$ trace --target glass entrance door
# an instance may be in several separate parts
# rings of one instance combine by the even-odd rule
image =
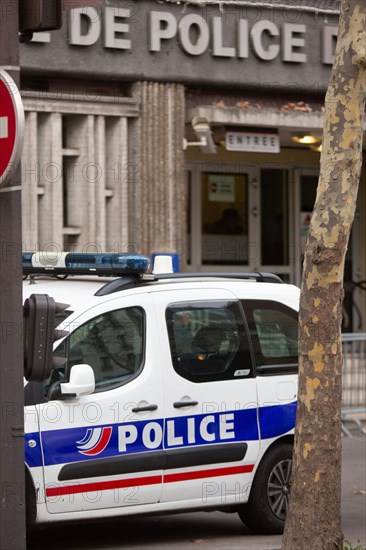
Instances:
[[[290,280],[291,271],[290,252],[290,228],[293,223],[293,216],[289,205],[294,200],[289,182],[288,170],[276,167],[260,168],[254,165],[248,166],[235,166],[235,170],[230,170],[230,165],[217,163],[202,170],[202,165],[192,165],[190,172],[190,222],[189,249],[190,269],[200,271],[270,271],[278,274],[286,280]]]
[[[281,169],[261,169],[260,191],[261,213],[260,219],[261,231],[261,262],[262,266],[270,266],[271,271],[279,266],[288,266],[289,262],[289,232],[290,228],[289,219],[289,192],[288,171]]]
[[[207,172],[202,174],[201,185],[201,227],[202,249],[202,265],[229,265],[235,266],[242,265],[248,265],[248,174],[224,174]]]

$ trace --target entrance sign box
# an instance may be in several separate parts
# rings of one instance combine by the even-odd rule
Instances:
[[[257,152],[266,153],[280,153],[280,146],[279,135],[272,133],[250,132],[226,132],[226,139],[225,141],[227,151]]]
[[[24,112],[19,90],[14,81],[6,71],[0,69],[0,187],[4,186],[11,176],[16,168],[20,159],[22,148],[24,132]]]

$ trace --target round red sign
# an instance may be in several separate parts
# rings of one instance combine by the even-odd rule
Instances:
[[[0,69],[0,187],[5,184],[18,164],[21,154],[24,130],[24,112],[19,90],[14,81],[7,72]]]

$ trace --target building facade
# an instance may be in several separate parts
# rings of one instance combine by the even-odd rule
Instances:
[[[268,2],[248,1],[209,3],[156,1],[127,2],[112,0],[104,6],[67,11],[61,31],[36,34],[31,42],[21,46],[22,93],[26,111],[26,138],[22,163],[23,185],[23,240],[25,249],[138,251],[143,253],[166,252],[179,253],[181,270],[208,271],[271,271],[298,285],[300,281],[303,250],[317,186],[325,96],[336,42],[339,1]],[[365,330],[366,294],[350,283],[366,279],[366,177],[363,169],[356,217],[347,259],[346,274],[345,330]]]

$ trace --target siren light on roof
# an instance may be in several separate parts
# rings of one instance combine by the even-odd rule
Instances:
[[[150,266],[150,262],[149,258],[138,254],[122,253],[97,253],[45,252],[22,252],[22,265],[24,274],[61,274],[70,275],[74,274],[81,275],[95,275],[104,276],[112,275],[116,276],[124,274],[142,274],[146,273]]]

